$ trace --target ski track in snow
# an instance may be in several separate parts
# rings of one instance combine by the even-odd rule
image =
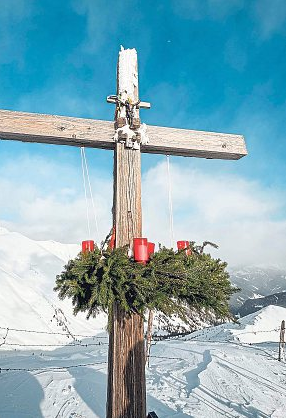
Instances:
[[[0,279],[1,283],[0,304],[0,327],[11,329],[0,329],[0,418],[104,418],[106,398],[107,352],[106,316],[102,315],[87,322],[84,315],[73,316],[70,301],[58,301],[53,289],[56,274],[60,272],[64,263],[78,251],[78,246],[67,246],[54,242],[38,242],[0,228]],[[269,307],[241,319],[240,324],[225,324],[195,332],[187,337],[156,342],[152,347],[150,366],[146,373],[148,411],[155,410],[159,418],[214,418],[218,417],[237,418],[286,418],[286,364],[277,360],[277,341],[279,337],[278,329],[282,319],[286,319],[286,309],[275,306]],[[8,346],[7,343],[24,344],[60,344],[60,347],[30,347]],[[40,334],[14,331],[10,328],[34,330],[45,332],[61,332],[69,335]],[[82,345],[74,346],[75,338],[82,340]],[[86,335],[90,338],[71,337],[76,334]],[[27,369],[19,371],[5,371],[5,369]],[[106,344],[91,345],[99,342]]]
[[[286,369],[284,363],[280,363],[273,358],[260,355],[259,351],[245,347],[234,347],[234,345],[178,340],[158,343],[152,347],[151,365],[147,372],[148,409],[155,410],[160,418],[175,417],[179,418],[194,417],[278,417],[282,418],[286,407]],[[2,372],[0,378],[0,418],[43,417],[84,417],[89,418],[96,417],[105,418],[106,380],[107,364],[97,364],[92,366],[80,367],[58,370]],[[107,348],[99,347],[95,349],[90,347],[76,348],[67,346],[50,352],[16,353],[1,350],[0,364],[2,368],[29,368],[62,367],[80,364],[103,362],[107,360]],[[177,360],[171,360],[165,357],[173,357],[177,355]],[[273,351],[268,346],[267,351],[273,356]]]

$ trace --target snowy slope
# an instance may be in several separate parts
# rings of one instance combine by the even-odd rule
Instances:
[[[263,309],[254,313],[239,319],[238,323],[233,323],[223,324],[215,327],[207,328],[202,331],[198,331],[191,334],[189,338],[194,339],[206,338],[212,341],[224,341],[231,342],[252,343],[275,342],[279,341],[279,338],[281,322],[285,317],[286,320],[286,309],[278,306],[271,305]]]
[[[105,328],[106,320],[104,314],[96,320],[87,321],[84,314],[73,317],[70,301],[59,301],[56,294],[53,290],[56,275],[60,273],[65,263],[79,252],[79,246],[62,244],[55,242],[41,242],[34,241],[20,234],[0,228],[0,281],[1,285],[0,300],[0,327],[9,329],[5,343],[12,344],[34,344],[35,337],[33,333],[28,334],[16,332],[10,329],[28,329],[46,332],[54,332],[93,335]],[[48,335],[38,335],[36,343],[47,344],[60,343],[65,344],[69,341],[67,337],[58,335],[56,341]],[[6,330],[0,328],[0,337],[6,334]]]
[[[154,410],[160,418],[172,417],[177,418],[253,417],[260,418],[284,418],[286,407],[286,365],[277,361],[277,344],[267,342],[267,333],[263,333],[265,342],[257,345],[255,333],[251,345],[242,344],[237,341],[228,342],[229,335],[233,334],[233,328],[230,324],[223,327],[231,334],[220,334],[220,339],[214,330],[202,331],[193,339],[181,339],[157,342],[152,348],[152,356],[147,374],[148,410]],[[107,358],[107,340],[96,338],[82,341],[88,346],[65,346],[52,351],[18,352],[5,351],[5,346],[1,347],[0,364],[2,371],[0,378],[0,418],[42,418],[52,418],[58,417],[71,418],[105,418]],[[286,318],[286,309],[281,310],[275,307],[260,312],[256,319],[252,316],[244,319],[244,329],[257,324],[257,330],[266,324],[272,329],[277,323],[277,319]]]
[[[67,260],[78,252],[79,247],[74,245],[68,246],[53,242],[35,242],[21,235],[0,229],[0,328],[0,418],[105,418],[108,337],[104,330],[106,319],[104,315],[96,319],[87,321],[84,316],[74,317],[69,301],[59,302],[53,290],[55,275],[59,273]],[[148,411],[154,410],[160,418],[204,418],[229,417],[284,418],[286,407],[286,372],[285,363],[277,361],[277,340],[281,321],[286,318],[286,308],[271,306],[241,319],[239,324],[226,324],[196,332],[184,338],[154,342],[151,352],[150,366],[147,373]]]

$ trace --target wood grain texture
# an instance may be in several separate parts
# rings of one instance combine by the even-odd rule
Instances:
[[[116,146],[114,160],[114,180],[115,184],[114,209],[115,210],[114,215],[116,235],[116,247],[121,247],[127,245],[129,245],[131,249],[133,246],[133,237],[141,237],[142,231],[141,186],[141,162],[140,151],[125,148],[125,144],[117,143]]]
[[[148,125],[147,129],[147,133],[150,139],[149,144],[141,147],[141,152],[146,153],[164,154],[191,157],[197,157],[215,159],[227,159],[236,160],[248,154],[247,153],[244,137],[241,135],[229,134],[201,131],[153,126]]]
[[[25,142],[29,142],[76,146],[82,146],[94,148],[115,149],[115,144],[113,139],[114,133],[114,123],[109,121],[75,118],[51,115],[0,110],[0,139],[13,140]],[[160,127],[149,125],[146,130],[150,139],[149,144],[141,147],[141,152],[173,155],[189,157],[197,157],[215,159],[235,160],[247,155],[246,145],[243,136],[239,135],[208,132],[164,127]]]
[[[107,408],[106,418],[146,418],[145,360],[144,343],[143,337],[144,333],[143,322],[142,318],[138,314],[127,315],[116,302],[113,307],[113,311],[111,315],[111,325],[109,345],[108,362],[109,366],[108,373]]]
[[[116,302],[110,317],[111,328],[109,340],[108,369],[107,412],[107,418],[146,418],[146,394],[144,337],[143,318],[137,314],[127,315]],[[116,248],[128,245],[132,247],[134,237],[140,237],[142,233],[141,186],[141,157],[140,150],[136,150],[125,148],[125,144],[116,142],[114,154],[114,191],[113,214],[116,231]],[[128,96],[135,100],[138,96],[138,85],[133,85],[132,91],[128,91]],[[121,50],[119,60],[125,58]],[[118,118],[123,117],[119,112],[115,112]],[[116,88],[120,91],[120,84]],[[119,64],[117,68],[123,68]],[[131,64],[129,68],[134,68]],[[118,76],[118,80],[123,79]]]
[[[146,342],[145,357],[145,361],[148,367],[149,367],[151,347],[152,339],[152,332],[153,326],[154,312],[153,310],[149,310],[148,321],[146,337]]]
[[[32,113],[10,111],[4,110],[0,110],[0,139],[15,140],[25,142],[75,146],[82,147],[80,146],[109,149],[114,149],[114,143],[113,139],[114,133],[114,123],[109,121],[96,120]]]

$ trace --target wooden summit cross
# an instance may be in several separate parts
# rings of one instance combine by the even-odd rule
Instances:
[[[139,107],[150,107],[150,105],[139,101],[138,85],[137,54],[135,49],[122,49],[119,54],[117,74],[117,96],[108,96],[108,101],[116,104],[115,122],[104,121],[0,110],[0,138],[6,140],[97,148],[114,150],[114,183],[113,220],[116,231],[116,247],[127,245],[132,246],[133,237],[142,237],[141,197],[141,152],[213,159],[222,159],[237,160],[247,154],[243,136],[228,134],[150,126],[146,127],[139,122]],[[146,418],[145,360],[144,345],[143,320],[138,314],[126,315],[116,303],[113,308],[109,343],[107,405],[107,418]]]

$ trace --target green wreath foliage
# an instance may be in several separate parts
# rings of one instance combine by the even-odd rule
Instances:
[[[187,324],[189,308],[197,310],[211,311],[218,317],[223,318],[230,317],[228,301],[231,295],[239,289],[232,286],[229,280],[229,275],[226,270],[227,264],[219,259],[214,259],[208,254],[198,251],[198,247],[191,243],[192,255],[186,255],[184,251],[176,252],[163,246],[152,256],[147,264],[141,264],[128,257],[127,248],[119,248],[112,251],[108,250],[103,251],[97,248],[93,252],[81,253],[74,259],[69,261],[61,274],[57,276],[55,289],[59,294],[59,299],[71,298],[75,314],[82,311],[87,313],[87,317],[94,316],[101,311],[109,313],[114,302],[119,303],[126,313],[136,312],[143,315],[147,309],[158,311],[169,317],[176,314]]]

